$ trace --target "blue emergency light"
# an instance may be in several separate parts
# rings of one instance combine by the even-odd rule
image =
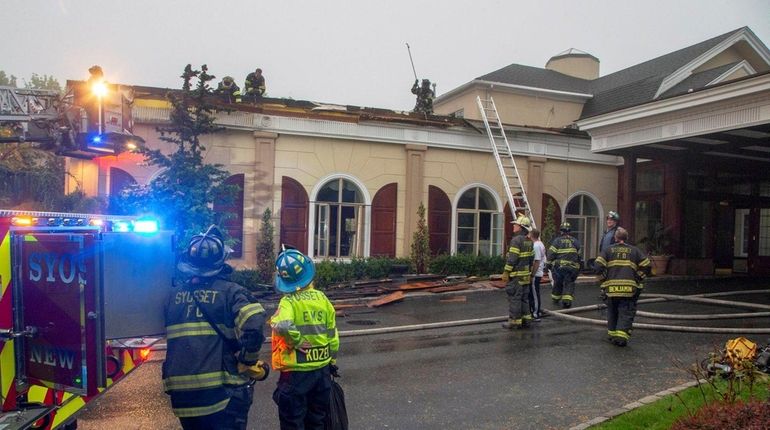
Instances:
[[[114,221],[112,224],[112,231],[115,232],[127,232],[131,231],[131,224],[127,221],[117,220],[119,221]]]
[[[154,233],[158,232],[159,228],[157,220],[144,219],[134,221],[133,226],[133,231],[137,233]]]
[[[102,137],[101,135],[97,135],[92,138],[92,143],[94,143],[98,144],[102,142]]]

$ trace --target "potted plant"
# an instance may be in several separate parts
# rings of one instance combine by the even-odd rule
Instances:
[[[670,228],[665,228],[659,223],[655,228],[651,236],[640,239],[639,244],[646,249],[649,258],[651,262],[653,275],[661,275],[666,273],[669,262],[672,256],[668,251],[671,241]]]

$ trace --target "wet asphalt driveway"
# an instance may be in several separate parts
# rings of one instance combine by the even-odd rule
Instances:
[[[628,348],[618,348],[605,341],[606,328],[548,317],[524,330],[506,331],[497,323],[399,333],[342,338],[339,365],[352,429],[563,429],[585,422],[610,410],[692,379],[685,368],[736,335],[635,330]],[[465,319],[504,316],[507,304],[503,290],[418,296],[376,309],[352,308],[339,321],[340,331]],[[89,407],[79,420],[81,429],[177,429],[160,382],[160,361],[147,363]],[[738,280],[647,283],[647,293],[689,294],[733,290],[770,288],[770,280]],[[277,410],[270,397],[278,376],[273,374],[269,379],[256,385],[255,401],[251,411],[249,429],[277,429]],[[640,310],[667,313],[729,313],[750,311],[739,308],[679,302],[641,304]],[[770,327],[770,317],[746,320],[688,321],[636,319],[647,323],[732,327]],[[575,307],[598,303],[596,286],[578,285]],[[749,294],[719,299],[770,304],[770,294]],[[767,342],[770,335],[747,335],[751,340]],[[543,288],[545,307],[551,307],[548,287]],[[578,316],[602,318],[595,309]],[[270,355],[266,344],[264,357]]]

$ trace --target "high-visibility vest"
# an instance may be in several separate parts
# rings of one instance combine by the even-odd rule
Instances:
[[[280,371],[310,371],[322,368],[334,362],[339,348],[339,336],[337,331],[335,309],[323,292],[311,287],[286,295],[281,299],[277,310],[269,322],[272,328],[272,360],[273,368]]]
[[[220,279],[215,279],[177,289],[172,292],[166,304],[165,315],[166,323],[167,353],[162,370],[162,374],[165,391],[170,394],[173,412],[179,417],[189,417],[213,414],[225,408],[229,397],[225,389],[226,385],[242,385],[249,382],[248,378],[239,374],[237,367],[239,348],[243,347],[245,355],[244,360],[255,360],[264,338],[262,331],[265,321],[264,309],[243,286]],[[226,339],[219,335],[197,306],[205,307],[206,311]]]

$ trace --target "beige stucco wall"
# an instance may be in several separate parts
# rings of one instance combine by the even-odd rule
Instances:
[[[591,80],[599,77],[600,69],[599,61],[593,58],[581,55],[579,56],[558,58],[549,60],[544,68],[559,72],[571,76]]]
[[[493,97],[498,113],[504,124],[526,125],[530,126],[560,128],[572,123],[580,116],[583,106],[583,102],[573,102],[538,96],[496,91],[471,90],[446,100],[434,106],[435,112],[439,114],[448,114],[464,108],[464,117],[468,119],[482,120],[476,102],[476,97],[481,96],[484,100]]]
[[[693,73],[697,73],[702,71],[707,70],[727,64],[741,61],[745,58],[734,48],[728,48],[719,54],[715,56],[694,70]]]
[[[381,187],[394,182],[398,184],[397,198],[396,255],[404,255],[404,214],[406,163],[406,148],[402,145],[316,137],[281,135],[276,142],[275,167],[275,182],[277,191],[274,195],[274,207],[280,213],[281,201],[280,188],[283,176],[289,176],[304,186],[309,198],[313,200],[312,191],[332,175],[345,175],[362,184],[369,196],[368,205]],[[312,225],[309,225],[309,235],[312,235]],[[277,220],[276,225],[281,225]]]

